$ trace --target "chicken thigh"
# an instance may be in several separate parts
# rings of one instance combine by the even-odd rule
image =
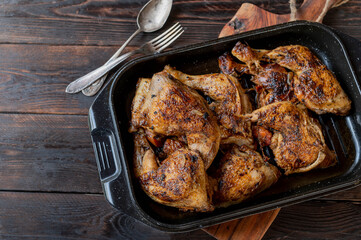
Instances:
[[[248,67],[248,66],[242,63],[239,63],[235,61],[231,55],[227,52],[226,52],[218,58],[218,61],[219,67],[222,73],[238,77],[244,74],[250,74]]]
[[[289,102],[279,102],[268,105],[256,110],[250,114],[245,115],[244,117],[273,132],[270,147],[274,154],[277,165],[285,170],[286,175],[293,173],[305,172],[315,168],[325,168],[336,164],[336,155],[327,146],[320,126],[317,120],[309,116],[306,109],[301,105],[297,106]]]
[[[292,83],[294,94],[300,102],[304,103],[306,107],[318,114],[331,113],[339,115],[347,115],[351,108],[351,102],[343,90],[332,72],[328,70],[326,66],[306,47],[298,45],[294,45],[282,46],[270,51],[253,49],[246,45],[238,42],[232,50],[232,54],[241,61],[246,63],[250,73],[256,75],[264,71],[261,62],[274,62],[283,67],[293,71],[294,75],[293,79],[288,79]]]
[[[208,179],[203,162],[199,154],[191,150],[184,148],[178,149],[168,156],[159,166],[157,158],[142,132],[134,134],[135,152],[134,156],[135,174],[139,181],[141,186],[147,195],[155,201],[165,205],[178,208],[183,211],[194,211],[201,212],[212,211],[214,208],[208,195]]]
[[[170,66],[166,66],[165,71],[169,73],[173,77],[188,86],[202,92],[211,98],[214,102],[210,103],[209,107],[215,114],[219,122],[221,133],[221,144],[229,144],[233,143],[238,145],[242,145],[244,144],[253,147],[253,140],[250,122],[246,122],[241,118],[242,114],[249,113],[253,110],[247,94],[240,84],[237,79],[229,75],[216,73],[215,74],[195,75],[189,75],[176,70]]]
[[[149,132],[164,136],[175,136],[179,137],[183,136],[189,149],[200,154],[204,161],[204,165],[206,169],[210,166],[219,149],[220,139],[220,132],[217,120],[209,109],[205,100],[194,90],[188,87],[177,80],[170,79],[168,73],[164,72],[154,74],[151,80],[143,78],[138,82],[135,96],[133,100],[130,132],[135,132],[142,128]]]
[[[276,63],[264,63],[264,55],[269,52],[266,50],[259,50],[253,49],[249,46],[238,42],[232,51],[232,54],[247,64],[247,70],[242,70],[242,64],[238,63],[231,63],[235,61],[230,57],[223,57],[219,65],[227,71],[239,73],[240,72],[254,75],[251,79],[252,82],[256,84],[258,106],[261,107],[274,102],[287,101],[297,102],[297,98],[294,96],[292,87],[293,81],[293,73],[288,71]]]
[[[292,88],[289,83],[292,79],[293,74],[287,71],[282,67],[277,64],[273,63],[274,64],[268,64],[262,65],[262,69],[257,75],[253,76],[251,80],[257,85],[256,89],[258,93],[258,106],[261,107],[275,102],[286,101],[298,102],[297,98],[293,94]]]
[[[214,204],[218,207],[226,207],[233,204],[236,204],[245,200],[268,188],[276,182],[281,175],[278,169],[274,166],[264,161],[259,153],[245,146],[241,146],[241,147],[234,145],[234,147],[224,155],[219,164],[220,165],[213,177],[216,181],[216,185],[214,190],[213,199]]]
[[[279,47],[266,54],[268,58],[276,61],[280,65],[293,71],[297,75],[294,79],[294,90],[296,97],[309,108],[319,114],[328,113],[333,113],[339,115],[347,115],[351,108],[351,102],[343,90],[332,72],[328,70],[326,66],[306,47],[298,45],[292,45],[288,46]]]

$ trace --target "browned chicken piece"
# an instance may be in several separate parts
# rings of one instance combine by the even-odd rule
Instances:
[[[285,170],[286,175],[293,173],[305,172],[315,168],[325,168],[336,164],[336,155],[327,146],[320,126],[317,120],[309,116],[306,109],[300,105],[296,106],[290,102],[285,101],[271,104],[256,110],[250,114],[245,115],[244,117],[273,132],[270,147],[274,154],[277,165]]]
[[[291,85],[293,74],[287,71],[282,67],[277,64],[267,64],[262,66],[262,70],[256,75],[251,78],[252,82],[254,82],[257,86],[262,88],[262,93],[265,91],[265,94],[259,94],[258,99],[259,105],[260,107],[276,102],[284,101],[288,101],[297,102],[297,98],[294,96]]]
[[[253,140],[250,122],[245,122],[241,116],[246,113],[249,113],[253,110],[247,94],[240,84],[237,79],[229,75],[216,73],[215,74],[195,75],[189,75],[176,70],[170,66],[166,66],[165,69],[171,76],[188,86],[203,92],[203,93],[215,101],[209,104],[209,108],[215,113],[219,123],[221,132],[221,144],[229,144],[233,143],[239,145],[244,145],[253,146]]]
[[[257,125],[252,127],[253,136],[258,139],[258,141],[261,147],[269,146],[271,144],[272,134],[270,131],[265,128],[261,126]]]
[[[158,134],[152,131],[148,130],[146,130],[146,134],[147,140],[153,144],[154,146],[159,148],[159,147],[163,146],[164,142],[164,136]]]
[[[343,90],[332,72],[328,70],[326,66],[306,47],[298,45],[291,45],[287,46],[282,46],[275,49],[268,53],[267,56],[271,59],[276,61],[280,65],[291,70],[295,73],[294,84],[294,92],[298,99],[310,109],[319,114],[332,113],[339,115],[347,115],[351,108],[351,102]]]
[[[238,42],[232,51],[232,54],[236,56],[240,60],[246,63],[249,68],[253,70],[246,72],[254,75],[251,80],[256,86],[258,106],[261,107],[274,102],[287,101],[297,102],[297,99],[294,95],[292,90],[293,74],[287,71],[286,69],[275,63],[269,63],[265,64],[260,62],[268,51],[264,50],[259,50],[253,49],[249,46]],[[235,61],[230,57],[226,57],[223,61],[229,64],[223,64],[222,67],[227,66],[233,67],[234,65],[239,68],[243,65],[238,63],[231,63]]]
[[[247,65],[234,61],[231,55],[227,52],[228,53],[225,53],[218,58],[219,67],[222,73],[230,75],[237,77],[242,75],[243,74],[249,74],[249,70],[247,66]]]
[[[249,46],[240,42],[237,42],[237,43],[232,50],[232,55],[236,57],[239,60],[243,62],[247,65],[249,73],[255,75],[259,73],[262,70],[261,61],[265,55],[270,51],[266,50],[263,50],[253,49]]]
[[[332,72],[328,70],[326,66],[306,47],[298,45],[281,46],[271,51],[253,49],[249,46],[238,42],[232,50],[232,54],[241,61],[246,63],[250,73],[256,75],[265,71],[260,61],[273,61],[282,66],[294,72],[292,83],[294,94],[300,102],[304,103],[306,107],[319,114],[328,113],[332,113],[340,115],[347,115],[351,108],[351,101],[350,101]],[[265,97],[267,94],[263,94]]]
[[[191,150],[184,148],[180,148],[167,157],[159,166],[156,156],[143,134],[134,133],[135,151],[134,158],[135,172],[136,176],[139,180],[140,184],[147,195],[155,201],[165,205],[178,208],[184,211],[194,211],[201,212],[212,211],[214,208],[208,195],[208,179],[203,162],[199,154]]]
[[[185,145],[185,144],[178,140],[169,138],[165,140],[164,144],[162,149],[164,154],[168,155],[167,156],[171,155],[171,154],[179,149],[187,147]]]
[[[220,142],[220,132],[217,120],[209,109],[205,100],[194,90],[176,80],[172,80],[166,72],[161,72],[154,75],[151,80],[143,78],[138,82],[135,96],[133,100],[132,109],[131,125],[130,132],[136,132],[139,128],[143,128],[158,135],[169,136],[184,136],[189,149],[200,153],[204,162],[205,167],[208,168],[211,164],[218,151]]]
[[[265,190],[275,183],[281,175],[278,169],[274,166],[264,161],[259,153],[245,146],[241,146],[241,147],[234,145],[233,148],[224,155],[220,162],[220,166],[213,177],[217,183],[212,197],[215,205],[221,207],[226,207],[230,205],[239,203]]]

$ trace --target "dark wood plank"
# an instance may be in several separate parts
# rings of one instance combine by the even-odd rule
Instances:
[[[1,98],[0,112],[52,113],[57,114],[80,114],[87,115],[89,107],[94,99],[78,94],[65,94],[65,88],[70,82],[92,70],[96,67],[100,66],[116,51],[116,47],[73,46],[55,46],[33,45],[24,45],[4,44],[0,46],[0,100]]]
[[[73,79],[87,72],[91,67],[103,63],[136,28],[135,18],[140,8],[147,0],[138,1],[124,0],[66,0],[62,1],[44,0],[12,0],[0,2],[0,93],[1,103],[0,112],[67,114],[77,114],[86,115],[92,100],[81,95],[64,95],[65,86]],[[102,193],[96,168],[85,116],[0,114],[0,189],[22,191],[45,191]],[[101,195],[6,192],[0,192],[0,239],[7,239],[146,239],[213,239],[200,230],[185,234],[167,234],[159,232],[129,218],[110,207]],[[360,187],[354,189],[324,197],[321,201],[313,201],[282,209],[281,214],[264,239],[341,239],[360,239]],[[175,0],[173,11],[167,26],[179,20],[186,28],[186,32],[174,45],[179,46],[216,38],[223,25],[229,20],[244,1],[211,1],[195,0],[185,1]],[[332,9],[323,22],[361,40],[360,23],[360,1],[352,0],[340,8]],[[288,0],[271,1],[267,0],[254,0],[255,4],[270,11],[280,13],[289,13]],[[130,50],[160,33],[139,35],[126,50]]]
[[[361,184],[360,186],[352,188],[348,190],[339,192],[337,193],[322,197],[321,199],[324,200],[331,200],[344,201],[348,201],[361,202]]]
[[[361,222],[361,205],[350,202],[313,201],[307,202],[284,208],[282,208],[279,214],[264,237],[264,240],[273,239],[346,239],[361,239],[361,230],[360,226]]]
[[[118,46],[127,39],[130,34],[136,30],[136,16],[141,7],[146,1],[131,1],[127,0],[119,1],[112,0],[106,1],[95,0],[87,1],[78,1],[74,0],[60,1],[42,0],[34,2],[30,0],[24,1],[14,1],[1,2],[0,25],[0,43],[31,43],[54,44],[89,45],[113,45]],[[183,38],[186,44],[198,42],[217,37],[224,24],[229,21],[244,1],[205,1],[199,0],[185,1],[175,0],[173,7],[172,14],[167,25],[179,20],[186,28]],[[333,26],[361,40],[361,34],[358,30],[361,23],[361,17],[358,10],[361,5],[360,1],[353,0],[339,8],[332,10],[326,17],[324,22],[328,25]],[[288,1],[255,0],[253,3],[269,11],[279,13],[289,13]],[[153,33],[144,38],[138,37],[131,45],[136,46],[149,37],[153,37],[158,33]]]
[[[0,192],[0,238],[9,239],[52,239],[56,238],[69,239],[213,239],[200,230],[188,233],[176,234],[163,233],[147,226],[135,220],[112,208],[101,195],[34,193],[22,193]],[[263,239],[361,239],[361,205],[348,202],[309,201],[304,203],[282,209],[272,226]]]
[[[98,193],[102,192],[87,123],[87,116],[81,116],[11,114],[0,114],[0,127],[1,131],[0,146],[0,190],[35,191],[81,192]]]
[[[22,193],[0,192],[0,239],[7,239],[98,239],[137,239],[141,240],[146,239],[188,239],[206,240],[215,239],[201,230],[186,233],[174,234],[170,234],[159,231],[139,222],[112,208],[101,195],[69,194],[39,193]]]
[[[337,8],[331,9],[326,16],[323,21],[324,24],[335,28],[343,32],[344,33],[361,40],[361,32],[359,27],[361,24],[361,2],[357,0],[350,0],[345,4]]]

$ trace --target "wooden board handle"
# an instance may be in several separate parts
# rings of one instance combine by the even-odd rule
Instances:
[[[264,27],[270,26],[287,22],[291,20],[305,20],[317,22],[321,22],[329,9],[339,6],[345,3],[350,0],[305,0],[299,9],[295,11],[293,19],[292,19],[291,14],[278,14],[272,13],[260,8],[255,5],[250,3],[246,3],[242,4],[240,8],[235,15],[224,27],[220,33],[219,37],[227,36],[242,32],[248,31]]]

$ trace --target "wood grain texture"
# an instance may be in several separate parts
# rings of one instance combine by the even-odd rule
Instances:
[[[361,186],[359,186],[350,189],[329,195],[319,198],[322,200],[328,200],[345,201],[349,201],[360,202],[361,205]]]
[[[164,233],[149,227],[129,217],[114,209],[107,203],[102,195],[86,194],[22,193],[0,192],[0,239],[53,239],[57,238],[66,239],[165,239],[187,239],[191,240],[214,239],[200,230],[187,233],[174,234]],[[311,201],[282,209],[270,229],[262,239],[361,239],[361,205],[350,202],[339,203],[330,201]]]
[[[81,95],[65,95],[64,88],[71,80],[86,73],[93,67],[106,61],[136,28],[135,18],[139,10],[147,0],[8,0],[0,2],[0,194],[0,239],[195,239],[214,239],[201,230],[183,234],[166,234],[150,228],[111,208],[102,195],[86,119],[87,110],[94,98],[88,98]],[[361,186],[350,190],[324,197],[319,201],[311,201],[282,209],[279,216],[263,239],[360,239]],[[174,0],[174,7],[166,27],[180,20],[186,31],[172,46],[186,45],[216,38],[223,26],[236,12],[242,3],[250,2],[272,13],[289,14],[288,0],[254,0],[250,1],[218,0]],[[361,1],[351,0],[346,4],[328,12],[323,23],[361,40]],[[138,35],[125,50],[131,50],[160,33]],[[299,7],[303,0],[296,0]]]
[[[118,46],[127,39],[136,28],[136,16],[141,7],[146,1],[124,1],[111,0],[105,1],[95,0],[83,1],[67,0],[63,1],[41,0],[35,2],[30,0],[18,1],[12,1],[0,2],[0,43],[23,43],[75,45],[93,45],[100,46],[111,45]],[[173,5],[172,14],[167,24],[169,26],[178,20],[187,28],[182,37],[181,44],[189,44],[215,38],[224,25],[233,16],[244,1],[235,2],[231,0],[217,1],[190,0],[186,1],[175,0]],[[361,18],[357,11],[360,11],[361,3],[356,0],[352,0],[345,5],[333,10],[333,15],[337,14],[337,18],[326,16],[325,23],[340,29],[354,37],[361,39],[361,33],[357,30],[361,23]],[[268,11],[282,14],[289,13],[288,0],[277,1],[263,0],[257,0],[252,3]],[[156,32],[143,37],[137,37],[129,46],[136,46],[140,43],[157,35]],[[348,26],[345,30],[342,26]]]
[[[350,202],[342,202],[342,203],[327,201],[311,201],[307,202],[284,208],[283,207],[278,216],[264,237],[264,240],[271,239],[348,239],[361,239],[361,230],[359,221],[361,220],[361,206]]]
[[[312,0],[304,0],[301,6],[295,10],[294,15],[290,14],[279,14],[270,12],[255,5],[251,3],[244,3],[239,9],[235,15],[223,28],[218,37],[223,37],[239,33],[257,29],[264,27],[285,23],[290,21],[299,20],[305,20],[315,22],[322,22],[325,15],[330,9],[341,5],[346,3],[346,0],[320,0],[316,1]]]
[[[0,239],[100,239],[132,239],[136,240],[153,239],[199,239],[208,240],[213,238],[204,232],[200,230],[187,233],[175,234],[166,233],[156,230],[137,221],[112,208],[106,201],[102,195],[86,194],[66,194],[44,193],[22,193],[0,192]]]
[[[36,191],[79,192],[98,193],[102,192],[89,132],[87,125],[87,116],[79,116],[45,115],[15,114],[0,114],[0,130],[1,134],[0,143],[0,190]]]
[[[65,88],[71,81],[87,73],[96,67],[101,65],[116,51],[116,47],[65,46],[29,45],[1,44],[0,49],[0,97],[1,101],[0,108],[0,112],[44,113],[61,114],[78,114],[87,115],[90,106],[94,98],[86,97],[80,94],[65,94]]]
[[[216,225],[202,229],[219,240],[239,240],[258,239],[262,239],[262,238],[276,217],[280,210],[281,209],[276,209],[270,211],[250,216],[240,219],[238,219],[224,223]]]
[[[0,81],[0,98],[3,102],[0,106],[0,112],[44,113],[63,114],[79,114],[86,115],[93,98],[88,98],[79,94],[75,95],[64,94],[64,89],[68,83],[102,64],[114,53],[121,42],[125,41],[131,32],[135,30],[135,16],[141,5],[141,2],[127,1],[116,2],[112,1],[65,1],[57,2],[41,0],[35,2],[30,1],[7,1],[0,3],[0,44]],[[223,24],[230,19],[235,10],[236,3],[229,1],[222,2],[216,1],[175,1],[172,16],[167,25],[179,20],[186,29],[185,33],[172,45],[177,47],[216,38]],[[361,17],[357,13],[361,8],[361,1],[350,1],[326,15],[325,23],[361,39],[361,35],[353,34],[349,31],[359,32]],[[284,11],[288,1],[280,1],[274,4],[269,1],[259,1],[253,3],[270,11]],[[146,40],[150,39],[159,33],[139,35],[125,51],[131,50]],[[89,30],[93,35],[66,22],[67,19]],[[105,26],[111,22],[119,23],[119,27]],[[99,26],[99,29],[87,25],[88,21]],[[9,23],[17,25],[4,29]],[[100,14],[105,16],[100,20],[96,17]],[[58,28],[55,24],[61,24],[65,28]],[[36,21],[33,26],[29,26],[32,21]],[[36,43],[34,44],[18,44],[20,43]],[[63,46],[69,44],[77,46]],[[51,22],[40,22],[48,20]]]

